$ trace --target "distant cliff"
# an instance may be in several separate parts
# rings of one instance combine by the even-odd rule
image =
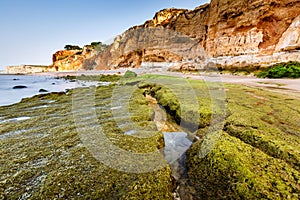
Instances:
[[[13,74],[24,74],[37,73],[48,72],[49,70],[49,66],[32,65],[20,65],[18,66],[7,66],[6,69],[6,73]]]
[[[193,10],[177,9],[167,9],[157,12],[153,19],[146,22],[142,25],[131,28],[116,38],[114,42],[105,52],[93,59],[96,69],[108,69],[122,67],[138,67],[144,62],[158,62],[179,61],[187,66],[195,61],[200,59],[203,67],[210,63],[214,63],[221,67],[227,68],[257,66],[266,66],[275,63],[293,60],[300,61],[300,0],[212,0],[210,4],[203,5],[198,7]],[[187,54],[183,51],[191,51]]]
[[[88,70],[93,69],[92,66],[95,66],[93,59],[107,48],[107,45],[103,44],[100,42],[93,42],[89,45],[86,45],[82,48],[78,46],[70,45],[66,45],[64,50],[58,51],[52,55],[52,59],[53,63],[49,66],[33,65],[6,66],[6,73],[15,74],[26,74],[35,73],[52,72],[67,71]]]

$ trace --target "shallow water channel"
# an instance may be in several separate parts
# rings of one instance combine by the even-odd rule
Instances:
[[[190,148],[193,143],[194,139],[192,134],[186,132],[178,125],[176,123],[163,107],[157,103],[156,99],[148,95],[146,97],[148,100],[150,105],[154,111],[154,115],[152,120],[154,121],[156,125],[158,130],[163,132],[165,144],[164,153],[165,158],[168,162],[172,170],[172,175],[175,179],[177,183],[177,187],[174,193],[174,199],[187,199],[183,197],[185,195],[186,179],[186,151]]]

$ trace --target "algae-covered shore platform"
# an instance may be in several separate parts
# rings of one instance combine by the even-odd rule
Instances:
[[[187,199],[300,199],[300,102],[298,98],[257,88],[231,84],[227,84],[156,75],[143,75],[136,77],[113,79],[111,85],[73,89],[67,92],[44,94],[25,99],[14,105],[0,107],[0,199],[172,199],[176,198]],[[165,123],[176,125],[187,134],[193,144],[178,160],[184,158],[184,169],[179,178],[174,178],[174,166],[165,159],[164,148],[166,144],[164,133],[174,131],[172,127],[163,125],[163,129],[154,121],[156,113],[148,100],[150,95],[166,113]],[[108,76],[105,81],[110,81]]]

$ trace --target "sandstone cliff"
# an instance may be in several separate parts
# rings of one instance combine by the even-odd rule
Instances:
[[[157,62],[180,61],[185,65],[190,65],[190,63],[197,63],[199,68],[211,63],[226,67],[246,67],[250,65],[259,66],[265,66],[282,61],[288,61],[293,60],[300,61],[300,42],[299,38],[300,34],[300,0],[212,0],[210,4],[203,5],[198,7],[193,10],[175,9],[167,9],[157,12],[153,19],[146,22],[142,25],[131,28],[116,38],[114,42],[102,55],[98,55],[96,59],[93,59],[96,65],[96,69],[108,69],[122,67],[138,67],[144,62]]]
[[[53,65],[50,67],[56,71],[69,71],[82,69],[84,63],[86,59],[92,58],[94,56],[98,53],[93,47],[89,46],[83,46],[85,47],[81,50],[63,50],[56,52],[53,56],[52,61],[53,59]]]

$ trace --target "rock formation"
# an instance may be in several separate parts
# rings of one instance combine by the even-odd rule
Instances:
[[[99,42],[92,42],[91,45],[85,45],[82,49],[78,46],[73,46],[77,48],[72,50],[73,45],[66,45],[65,50],[60,50],[53,54],[52,59],[53,63],[49,66],[29,65],[11,66],[6,67],[6,73],[15,74],[21,74],[36,73],[49,72],[66,71],[87,70],[91,69],[90,67],[95,65],[93,59],[100,53],[104,51],[108,46]]]
[[[89,45],[88,46],[84,46],[82,50],[63,50],[59,51],[54,54],[53,55],[53,65],[50,67],[56,71],[70,71],[82,69],[84,63],[86,59],[88,59],[94,56],[99,52],[95,50],[95,48]]]
[[[175,9],[167,9],[157,12],[153,19],[146,22],[142,25],[131,28],[116,38],[113,44],[103,54],[93,58],[96,65],[96,69],[109,69],[119,67],[138,67],[144,62],[157,62],[182,61],[184,66],[188,66],[192,63],[199,63],[199,67],[212,63],[217,64],[226,68],[252,65],[257,66],[265,66],[282,61],[288,61],[293,60],[300,61],[300,42],[299,38],[300,34],[300,0],[252,0],[248,1],[234,0],[212,0],[210,4],[206,4],[198,7],[193,10]],[[201,62],[198,62],[200,57]]]
[[[276,51],[278,52],[282,51],[299,50],[300,48],[300,15],[296,18],[295,18],[293,22],[288,29],[284,32],[277,45],[276,46]]]
[[[261,67],[266,67],[279,62],[300,61],[300,0],[251,0],[247,1],[237,0],[211,0],[211,3],[200,6],[192,10],[171,8],[162,10],[156,13],[153,19],[147,21],[142,25],[133,27],[116,37],[113,43],[108,47],[100,43],[94,43],[75,50],[64,50],[56,52],[53,56],[53,64],[47,68],[32,68],[25,66],[8,68],[7,71],[11,73],[20,73],[52,71],[84,70],[99,69],[112,69],[124,67],[136,68],[142,66],[166,66],[175,70],[194,70],[210,68],[229,69],[257,69]]]

